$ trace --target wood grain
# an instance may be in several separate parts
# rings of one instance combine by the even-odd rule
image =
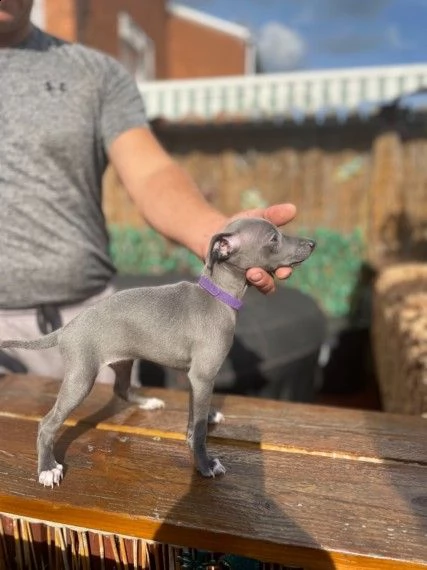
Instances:
[[[301,452],[339,456],[346,458],[372,460],[376,462],[387,461],[409,462],[423,465],[427,465],[427,424],[415,417],[301,404],[244,397],[215,395],[213,401],[214,406],[226,416],[226,422],[216,427],[210,437],[220,440],[238,440],[242,444],[253,443],[266,449],[279,448],[285,452]],[[188,410],[188,394],[183,391],[144,389],[143,394],[162,398],[166,403],[165,411],[146,413],[113,396],[112,387],[96,384],[90,395],[68,420],[69,425],[81,420],[102,429],[136,433],[149,436],[162,435],[184,441]],[[0,382],[0,416],[26,418],[37,421],[48,412],[56,397],[59,387],[58,381],[35,377],[30,383],[27,377],[18,375],[5,378]]]
[[[187,409],[187,394],[155,391],[167,401],[167,411],[144,412],[111,397],[111,387],[98,386],[59,435],[56,447],[58,458],[65,457],[66,473],[62,485],[54,490],[43,488],[37,484],[35,444],[38,418],[53,404],[59,384],[39,378],[10,377],[0,381],[0,512],[71,526],[211,550],[219,550],[256,558],[260,560],[322,570],[352,568],[362,569],[427,568],[427,474],[426,423],[422,419],[224,396],[217,401],[227,418],[226,424],[215,429],[209,443],[210,450],[219,456],[228,470],[225,477],[205,481],[194,472],[184,440]]]

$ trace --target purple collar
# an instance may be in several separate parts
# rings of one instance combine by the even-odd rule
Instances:
[[[198,284],[205,290],[210,294],[222,302],[234,309],[237,310],[241,309],[243,305],[242,301],[234,297],[217,286],[208,278],[205,276],[201,276],[199,279]]]

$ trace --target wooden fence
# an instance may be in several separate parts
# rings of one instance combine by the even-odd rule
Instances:
[[[423,115],[387,128],[380,118],[365,121],[357,119],[341,124],[335,121],[320,126],[313,122],[297,126],[293,124],[182,125],[160,124],[153,128],[164,145],[192,175],[207,198],[228,215],[245,208],[284,201],[294,202],[298,208],[298,218],[291,226],[292,231],[322,227],[348,234],[358,228],[362,231],[370,260],[376,262],[396,256],[413,259],[427,254],[427,120]],[[141,218],[132,205],[114,172],[109,171],[105,180],[105,208],[109,222],[121,225],[141,226]]]

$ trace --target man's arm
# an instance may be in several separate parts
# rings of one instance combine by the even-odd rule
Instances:
[[[148,223],[162,234],[186,246],[201,258],[205,257],[210,237],[227,223],[227,218],[207,203],[190,177],[164,150],[149,129],[137,128],[123,133],[113,142],[109,150],[110,158],[130,196],[141,214]]]
[[[201,258],[205,258],[211,236],[222,229],[229,220],[217,210],[207,203],[190,177],[166,152],[148,128],[136,128],[127,131],[118,136],[109,147],[109,157],[124,185],[140,213],[149,224],[164,235],[186,246]],[[253,216],[264,217],[277,225],[283,225],[295,217],[295,207],[289,204],[283,204],[264,209],[247,211],[232,217]],[[268,293],[274,291],[274,279],[267,273],[257,268],[253,268],[247,272],[248,280],[264,293]],[[292,271],[284,268],[277,272],[278,278],[286,278]]]

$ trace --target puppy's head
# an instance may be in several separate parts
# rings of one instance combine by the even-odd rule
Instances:
[[[226,263],[237,270],[246,270],[252,267],[261,267],[270,273],[281,267],[293,267],[301,263],[309,257],[315,247],[315,242],[309,239],[289,236],[282,234],[275,225],[263,219],[255,218],[242,218],[231,223],[220,233],[213,236],[210,245],[208,257],[206,261],[207,267],[211,272],[215,263]]]

